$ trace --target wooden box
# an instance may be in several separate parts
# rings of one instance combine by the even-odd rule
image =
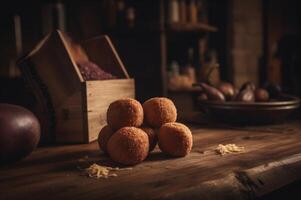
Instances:
[[[135,93],[134,80],[130,78],[108,36],[102,36],[91,39],[81,43],[81,47],[85,50],[86,54],[84,55],[74,49],[73,48],[68,37],[63,33],[59,31],[55,31],[43,39],[29,54],[18,62],[23,75],[28,82],[37,100],[36,105],[33,109],[42,124],[42,142],[87,143],[96,140],[100,130],[106,123],[106,112],[110,103],[120,98],[130,97],[134,99]],[[75,62],[80,59],[85,59],[86,56],[103,69],[115,76],[118,79],[104,80],[85,81]]]

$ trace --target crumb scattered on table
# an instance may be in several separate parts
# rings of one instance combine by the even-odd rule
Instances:
[[[222,145],[224,144],[219,144],[215,150],[217,153],[223,155],[231,153],[237,153],[244,152],[245,150],[245,148],[241,146],[242,147],[240,147],[235,144],[230,144]]]
[[[121,168],[115,167],[117,168],[108,167],[99,165],[95,163],[89,167],[85,169],[86,174],[90,177],[93,178],[104,178],[115,177],[119,176],[115,173],[111,173],[114,171],[132,170],[132,168]]]

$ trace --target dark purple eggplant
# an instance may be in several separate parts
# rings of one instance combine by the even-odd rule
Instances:
[[[262,88],[257,88],[254,93],[255,95],[255,100],[259,102],[265,102],[269,100],[269,95],[268,91]]]
[[[270,83],[266,83],[263,88],[269,93],[270,98],[274,98],[275,99],[279,98],[282,94],[282,90],[280,86],[276,84]]]
[[[234,94],[235,96],[234,86],[230,83],[224,82],[220,84],[217,89],[222,92],[226,99],[226,100],[230,100],[233,99]]]
[[[200,83],[200,85],[203,89],[207,96],[209,100],[218,101],[225,101],[225,98],[222,92],[221,92],[217,89],[205,83]]]
[[[38,144],[40,137],[40,125],[38,120],[33,113],[26,109],[22,107],[14,105],[8,104],[0,104],[0,164],[10,163],[21,159],[28,155],[35,149]]]
[[[254,102],[255,100],[255,98],[254,91],[250,89],[246,89],[240,92],[239,93],[237,96],[236,100],[238,101],[249,102]]]

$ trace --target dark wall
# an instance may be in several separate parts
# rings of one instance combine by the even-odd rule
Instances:
[[[301,73],[300,69],[301,59],[301,14],[298,6],[299,2],[298,0],[289,0],[285,1],[279,0],[267,0],[263,2],[264,8],[264,68],[265,70],[262,74],[262,81],[266,80],[281,85],[287,93],[295,94],[301,96],[301,86],[300,77]]]

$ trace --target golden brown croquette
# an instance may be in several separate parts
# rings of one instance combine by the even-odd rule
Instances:
[[[108,152],[112,160],[119,163],[126,165],[133,165],[137,164],[141,162],[148,156],[149,150],[149,142],[147,134],[142,130],[138,128],[134,127],[125,127],[120,129],[115,133],[112,136],[109,140],[107,147]]]
[[[162,126],[159,131],[158,138],[158,144],[161,150],[165,153],[173,156],[177,156],[180,157],[185,156],[191,151],[193,143],[193,140],[191,132],[189,128],[183,124],[175,122],[171,122],[173,123],[167,123]]]
[[[170,99],[162,97],[157,97],[149,99],[145,102],[144,102],[143,106],[145,118],[146,123],[151,126],[155,128],[159,128],[164,124],[170,122],[175,122],[177,118],[177,112],[176,108],[174,104]]]
[[[149,141],[149,152],[153,151],[157,143],[157,132],[156,130],[149,127],[144,126],[140,128],[145,132],[146,133],[147,133]]]
[[[108,125],[107,125],[103,127],[99,133],[98,138],[98,142],[100,149],[106,153],[107,153],[107,145],[108,141],[113,134],[114,133]]]
[[[128,127],[132,126],[134,127],[138,127],[143,123],[143,119],[144,115],[143,114],[143,110],[142,106],[137,100],[129,98],[125,98],[123,99],[117,100],[110,104],[110,105],[107,111],[107,122],[111,129],[115,131],[123,127]]]

